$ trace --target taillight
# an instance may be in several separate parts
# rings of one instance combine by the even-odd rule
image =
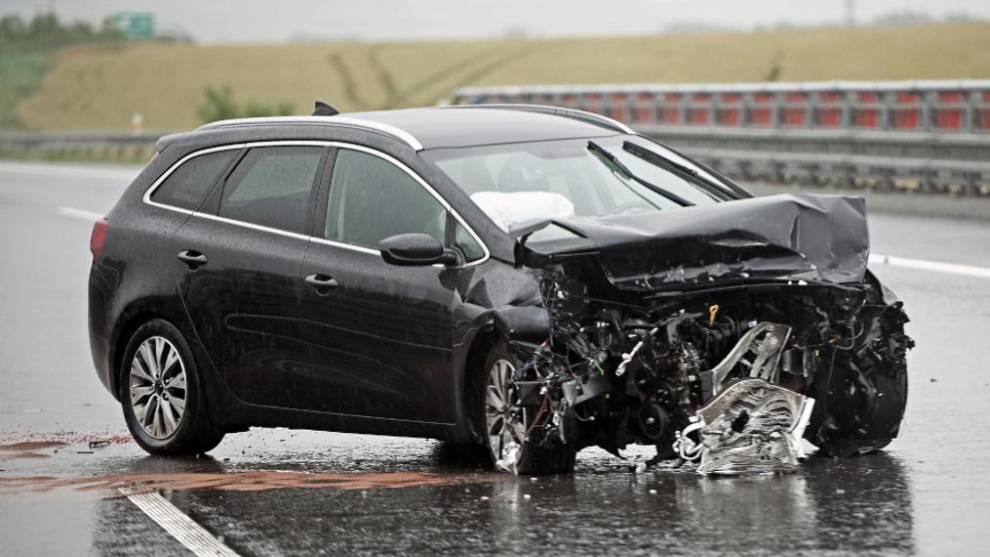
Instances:
[[[99,257],[103,249],[107,231],[108,231],[109,223],[106,218],[102,218],[96,222],[93,227],[90,240],[90,250],[92,254],[94,264]]]

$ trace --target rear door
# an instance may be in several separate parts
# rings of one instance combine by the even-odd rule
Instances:
[[[201,341],[232,392],[248,403],[291,407],[293,381],[286,378],[306,355],[306,345],[299,340],[299,294],[303,284],[300,268],[308,244],[307,219],[312,218],[315,196],[329,150],[326,146],[310,144],[277,144],[247,148],[201,210],[193,214],[175,236],[179,249],[176,264],[186,267],[180,286],[182,299]]]
[[[308,394],[298,402],[306,408],[355,415],[447,423],[453,422],[453,379],[451,373],[453,311],[460,300],[455,288],[462,269],[438,267],[397,267],[384,262],[377,248],[380,239],[399,233],[423,232],[445,242],[449,210],[418,176],[396,160],[370,149],[339,147],[334,161],[329,193],[314,224],[314,236],[303,266],[303,274],[325,281],[333,281],[331,285],[310,284],[301,292],[302,336],[311,346],[306,373],[298,375],[300,391]]]

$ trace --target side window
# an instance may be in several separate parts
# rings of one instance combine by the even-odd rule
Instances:
[[[215,181],[239,151],[235,148],[196,156],[188,160],[175,169],[155,190],[150,197],[151,201],[189,210],[194,210],[198,209],[205,196]]]
[[[460,223],[457,223],[455,233],[455,244],[464,256],[466,262],[476,261],[484,257],[484,251],[482,247]]]
[[[337,155],[333,170],[325,231],[325,239],[376,249],[382,239],[397,234],[414,232],[427,233],[443,243],[447,210],[436,199],[408,174],[393,164],[379,157],[354,150],[340,149]]]
[[[291,147],[263,147],[251,149],[238,164],[226,182],[218,214],[223,217],[297,233],[303,233],[311,193],[317,181],[317,172],[325,149],[320,147],[295,146]]]

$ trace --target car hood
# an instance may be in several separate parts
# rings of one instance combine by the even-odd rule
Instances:
[[[608,279],[617,288],[629,290],[654,290],[693,283],[706,283],[733,280],[787,280],[839,284],[863,281],[870,250],[864,199],[859,197],[805,194],[785,194],[697,206],[646,215],[599,217],[569,217],[552,221],[581,236],[581,240],[539,243],[529,247],[532,254],[553,259],[565,253],[595,252]]]

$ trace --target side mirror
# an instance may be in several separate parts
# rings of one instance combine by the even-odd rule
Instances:
[[[435,264],[454,265],[460,262],[457,254],[452,250],[448,250],[437,240],[428,234],[418,233],[405,233],[388,237],[380,241],[379,246],[382,258],[389,264],[400,266],[426,266]]]

